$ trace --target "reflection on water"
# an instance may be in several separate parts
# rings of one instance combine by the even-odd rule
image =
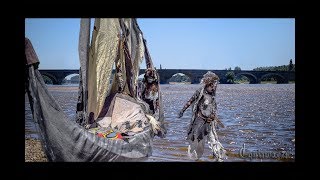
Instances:
[[[220,142],[226,149],[228,153],[228,159],[225,161],[294,161],[295,157],[295,84],[237,84],[233,85],[219,84],[217,92],[218,116],[226,127],[217,130]],[[178,85],[161,85],[164,107],[165,119],[168,123],[168,130],[167,137],[163,139],[155,137],[153,144],[153,155],[146,161],[189,161],[187,154],[187,141],[185,140],[186,130],[191,118],[191,106],[186,110],[182,118],[177,118],[177,114],[186,102],[187,102],[199,85]],[[49,90],[67,115],[74,119],[76,113],[77,89],[73,87],[63,86],[50,86]],[[28,101],[26,97],[25,128],[26,137],[30,137],[37,138]],[[213,157],[207,144],[204,153],[200,161],[213,161]]]

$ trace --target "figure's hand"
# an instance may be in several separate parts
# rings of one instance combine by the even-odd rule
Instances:
[[[205,122],[210,123],[215,120],[216,120],[216,114],[211,114],[213,115],[209,115],[211,116],[205,120],[207,121]]]
[[[151,125],[152,129],[155,134],[159,134],[158,133],[161,129],[160,124],[161,123],[157,121],[153,116],[146,114],[147,119],[148,118]]]
[[[217,119],[216,114],[212,114],[208,117],[212,120],[211,121],[216,119],[216,117]]]
[[[181,118],[182,117],[184,112],[182,111],[180,111],[178,117],[179,118]]]

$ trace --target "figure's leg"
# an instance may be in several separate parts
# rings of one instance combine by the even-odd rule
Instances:
[[[188,157],[193,160],[197,160],[201,158],[204,152],[205,140],[206,139],[203,139],[198,142],[198,140],[193,141],[188,147]]]
[[[188,151],[188,155],[190,159],[197,160],[201,158],[204,152],[205,140],[205,138],[203,138],[200,140],[199,141],[196,137],[194,140],[195,141],[189,141]]]
[[[196,150],[198,157],[198,159],[201,158],[204,152],[205,140],[206,139],[201,139],[198,143]]]
[[[202,119],[198,118],[194,121],[194,122],[191,128],[191,131],[188,138],[190,144],[188,148],[188,155],[190,159],[196,160],[202,157],[204,151],[205,141],[204,133],[205,131],[205,123]]]
[[[195,149],[197,149],[195,147],[197,146],[197,142],[195,141],[193,141],[193,142],[189,144],[188,149],[188,157],[193,160],[197,160],[198,158],[198,157],[197,153]]]

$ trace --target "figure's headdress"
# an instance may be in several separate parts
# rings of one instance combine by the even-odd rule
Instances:
[[[158,80],[157,73],[155,69],[147,68],[149,69],[146,69],[144,77],[144,81],[149,83],[158,82]]]
[[[202,78],[200,83],[206,85],[213,83],[215,83],[219,81],[219,77],[214,73],[210,71],[207,72],[207,73],[203,75],[203,78]]]

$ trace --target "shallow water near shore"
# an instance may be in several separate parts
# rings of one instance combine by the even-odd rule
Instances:
[[[245,161],[260,162],[273,161],[277,162],[290,161],[295,161],[295,84],[219,84],[217,91],[218,116],[225,126],[225,128],[219,128],[217,132],[220,141],[227,151],[228,158],[225,162]],[[177,118],[177,114],[199,86],[195,84],[166,84],[161,86],[164,106],[165,120],[168,124],[168,132],[166,138],[163,139],[155,137],[153,144],[153,155],[146,161],[153,162],[171,162],[175,161],[194,162],[187,157],[187,142],[185,139],[187,127],[191,119],[191,106],[186,110],[182,118]],[[78,94],[78,85],[48,85],[48,89],[71,120],[75,120],[76,110],[76,105]],[[37,139],[38,137],[33,121],[27,96],[25,99],[25,138]],[[207,161],[211,162],[215,161],[207,144],[203,156],[199,161]]]

